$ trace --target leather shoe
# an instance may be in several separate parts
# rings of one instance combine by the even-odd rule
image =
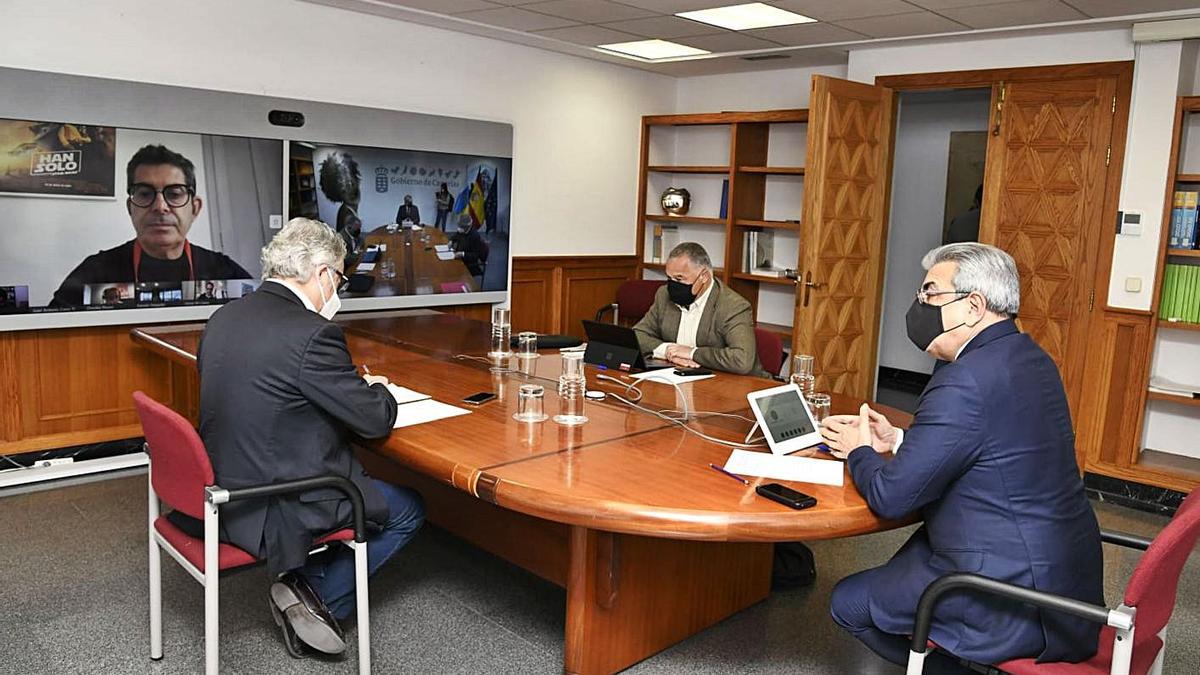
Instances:
[[[319,651],[329,654],[341,654],[346,646],[344,635],[339,625],[316,593],[302,576],[289,572],[281,576],[270,588],[272,604],[282,615],[284,620],[303,643]]]
[[[272,600],[269,604],[272,616],[276,624],[280,627],[285,647],[290,655],[294,658],[307,658],[312,656],[313,652],[304,642],[299,639],[289,623]]]

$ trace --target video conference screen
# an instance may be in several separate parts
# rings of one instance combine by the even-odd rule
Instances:
[[[507,289],[511,158],[504,158],[102,126],[85,123],[0,119],[0,314],[79,312],[221,304],[255,291],[261,280],[260,250],[291,216],[320,219],[338,232],[346,245],[347,309],[355,309],[353,299],[491,291]]]

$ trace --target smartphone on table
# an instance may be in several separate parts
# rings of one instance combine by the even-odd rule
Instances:
[[[756,493],[764,497],[798,510],[809,508],[816,505],[817,500],[813,497],[777,483],[771,483],[756,487]]]
[[[472,405],[480,405],[495,398],[496,394],[492,392],[478,392],[462,399],[463,402]]]

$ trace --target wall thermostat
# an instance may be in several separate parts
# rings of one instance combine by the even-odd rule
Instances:
[[[1142,217],[1143,215],[1141,211],[1118,211],[1118,217],[1117,234],[1132,236],[1140,236],[1142,233]]]

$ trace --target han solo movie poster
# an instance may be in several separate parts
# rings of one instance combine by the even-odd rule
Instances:
[[[66,123],[0,119],[0,193],[46,196],[114,197],[115,146],[115,129],[111,127]]]

